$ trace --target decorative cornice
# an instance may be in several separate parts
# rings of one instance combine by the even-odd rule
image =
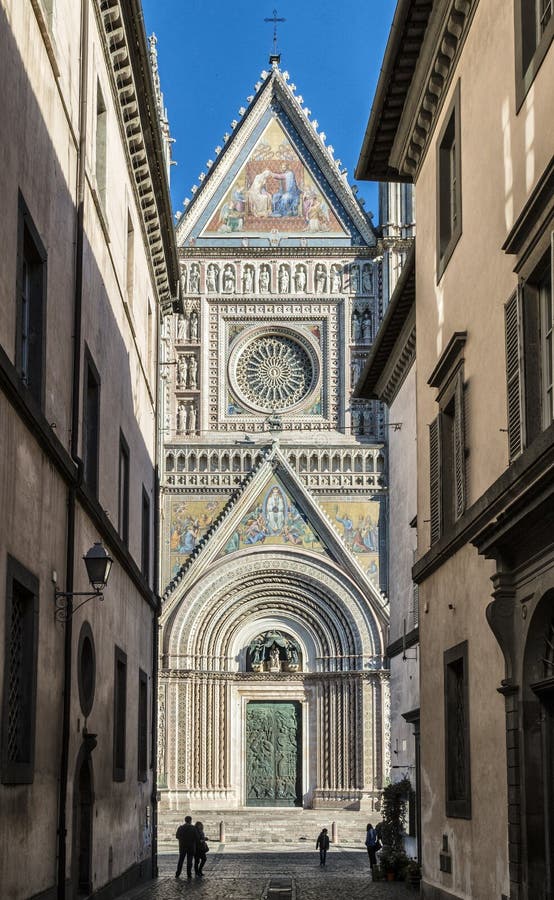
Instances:
[[[180,680],[239,682],[256,683],[263,682],[269,684],[276,683],[280,685],[289,682],[302,683],[306,681],[319,682],[353,680],[372,681],[379,680],[382,675],[389,676],[389,671],[384,657],[371,657],[369,662],[375,666],[370,670],[349,669],[344,671],[286,672],[273,673],[267,672],[260,673],[254,672],[235,672],[200,669],[172,669],[159,668],[159,680],[165,682]]]
[[[433,3],[428,0],[399,0],[390,35],[356,173],[357,178],[391,181],[414,181],[430,142],[430,138],[449,86],[479,0],[446,0],[440,3]]]
[[[107,62],[110,66],[115,98],[118,102],[121,126],[137,193],[143,226],[150,252],[150,262],[161,308],[164,313],[173,310],[178,278],[178,266],[169,192],[157,106],[141,12],[135,0],[102,0],[95,5]],[[131,39],[128,33],[132,28]]]
[[[436,121],[449,86],[479,0],[449,0],[443,14],[443,23],[437,35],[433,35],[433,47],[434,53],[424,77],[424,84],[412,109],[408,97],[409,128],[407,137],[399,154],[398,171],[414,179],[427,150]],[[397,155],[393,148],[392,159]]]
[[[430,387],[439,388],[443,387],[452,371],[453,367],[457,365],[461,358],[467,338],[467,331],[453,333],[447,345],[443,351],[427,382]]]

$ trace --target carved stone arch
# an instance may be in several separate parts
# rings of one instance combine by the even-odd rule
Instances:
[[[196,471],[197,463],[197,455],[194,451],[189,454],[188,463],[188,472],[192,472]]]
[[[175,463],[175,459],[174,454],[170,452],[166,456],[166,471],[170,472],[174,470]]]
[[[221,470],[224,472],[230,472],[230,456],[228,452],[224,452],[222,456],[221,463]]]
[[[177,454],[176,469],[179,472],[183,472],[186,468],[186,458],[184,452],[181,451]]]
[[[288,609],[289,614],[317,622],[322,645],[341,647],[341,654],[365,657],[379,656],[383,651],[383,633],[378,617],[357,585],[349,580],[343,571],[330,562],[306,553],[268,550],[254,551],[231,560],[225,558],[217,563],[183,594],[182,602],[176,604],[164,627],[164,652],[177,660],[188,653],[195,655],[209,654],[214,657],[227,650],[236,617],[262,616],[270,599],[275,611]]]
[[[199,472],[206,472],[208,469],[208,455],[205,451],[199,454]]]

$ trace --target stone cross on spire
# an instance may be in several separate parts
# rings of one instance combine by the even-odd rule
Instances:
[[[273,32],[273,53],[270,54],[269,61],[272,66],[275,67],[280,63],[280,54],[277,49],[277,22],[286,22],[286,18],[279,18],[277,15],[277,10],[273,9],[273,16],[264,18],[265,23],[272,22],[274,27]]]

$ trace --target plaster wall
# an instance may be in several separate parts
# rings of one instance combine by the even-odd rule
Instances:
[[[554,77],[554,54],[548,53],[518,115],[515,110],[515,63],[513,7],[499,0],[478,5],[417,180],[418,216],[416,285],[417,299],[417,402],[419,555],[429,549],[429,424],[437,415],[436,391],[427,386],[429,377],[454,331],[467,331],[464,360],[467,465],[466,508],[471,506],[504,471],[508,463],[504,334],[504,305],[517,286],[513,259],[501,250],[508,233],[552,155],[551,88]],[[421,702],[422,824],[425,896],[451,896],[481,900],[509,893],[507,797],[504,700],[496,691],[505,673],[500,650],[486,623],[485,610],[490,600],[493,564],[478,557],[477,551],[468,545],[446,560],[420,584]],[[472,812],[469,820],[445,816],[444,775],[443,651],[467,639],[468,649]],[[436,232],[436,144],[457,83],[460,91],[462,234],[441,278],[437,281]],[[452,857],[452,875],[439,872],[439,854],[445,834]]]
[[[420,523],[420,555],[429,547],[429,486],[429,448],[428,425],[436,415],[435,391],[427,388],[427,380],[454,331],[468,331],[464,357],[467,460],[467,507],[469,507],[508,466],[504,336],[504,305],[516,288],[517,280],[513,271],[514,259],[501,250],[507,235],[551,157],[554,127],[551,120],[552,85],[554,81],[554,53],[548,53],[519,113],[515,114],[515,64],[513,8],[502,0],[479,3],[417,181],[418,219],[416,288],[417,294],[418,373],[417,378],[418,416],[418,508]],[[462,235],[438,284],[436,264],[436,143],[458,79],[460,83]]]
[[[142,863],[146,872],[151,852],[152,792],[151,715],[154,612],[145,598],[146,582],[140,583],[143,484],[149,495],[152,518],[154,513],[155,397],[158,308],[156,289],[131,170],[127,158],[113,78],[107,66],[94,3],[88,3],[88,69],[82,345],[88,347],[101,377],[99,483],[94,522],[84,506],[76,505],[74,591],[89,588],[81,557],[94,541],[102,540],[115,560],[103,604],[95,599],[74,614],[73,632],[67,825],[67,879],[75,877],[73,787],[85,726],[99,741],[92,754],[94,805],[91,879],[95,892]],[[0,194],[4,201],[0,225],[0,343],[3,367],[15,363],[18,190],[22,193],[47,254],[45,394],[42,425],[61,450],[70,451],[75,287],[76,191],[79,138],[80,2],[56,0],[51,19],[41,1],[0,0],[0,112],[3,124]],[[53,571],[57,571],[57,589],[65,590],[68,484],[37,442],[37,421],[22,420],[3,392],[0,396],[0,505],[3,527],[0,531],[0,587],[5,591],[7,554],[12,555],[39,579],[38,664],[34,782],[29,785],[0,785],[0,863],[2,894],[16,900],[40,893],[55,894],[64,658],[64,625],[54,619]],[[126,781],[113,782],[114,645],[127,653]],[[85,721],[80,706],[76,668],[79,633],[84,619],[91,624],[96,655],[96,688],[92,712]],[[120,428],[130,448],[129,553],[103,518],[104,514],[118,528],[118,460]],[[106,106],[107,138],[106,208],[98,202],[95,166],[96,83],[100,82]],[[148,780],[137,781],[139,667],[148,677]],[[133,294],[127,291],[127,215],[134,226]],[[5,600],[0,603],[0,646],[5,650]],[[151,522],[150,583],[154,570],[153,517]],[[0,698],[3,691],[4,667],[0,666]],[[78,403],[82,409],[83,365]]]

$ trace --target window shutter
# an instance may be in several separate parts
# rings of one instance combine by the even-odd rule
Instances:
[[[464,392],[463,374],[460,370],[456,376],[455,395],[454,434],[454,463],[455,485],[455,519],[459,518],[464,512],[466,499],[465,480],[465,415]]]
[[[505,305],[505,333],[506,355],[507,393],[507,415],[509,456],[510,462],[523,451],[525,443],[525,429],[523,395],[523,339],[522,316],[522,294],[519,287]]]
[[[429,425],[430,453],[430,540],[432,545],[439,539],[442,529],[442,495],[441,472],[441,455],[440,451],[441,441],[441,430],[440,415]]]

